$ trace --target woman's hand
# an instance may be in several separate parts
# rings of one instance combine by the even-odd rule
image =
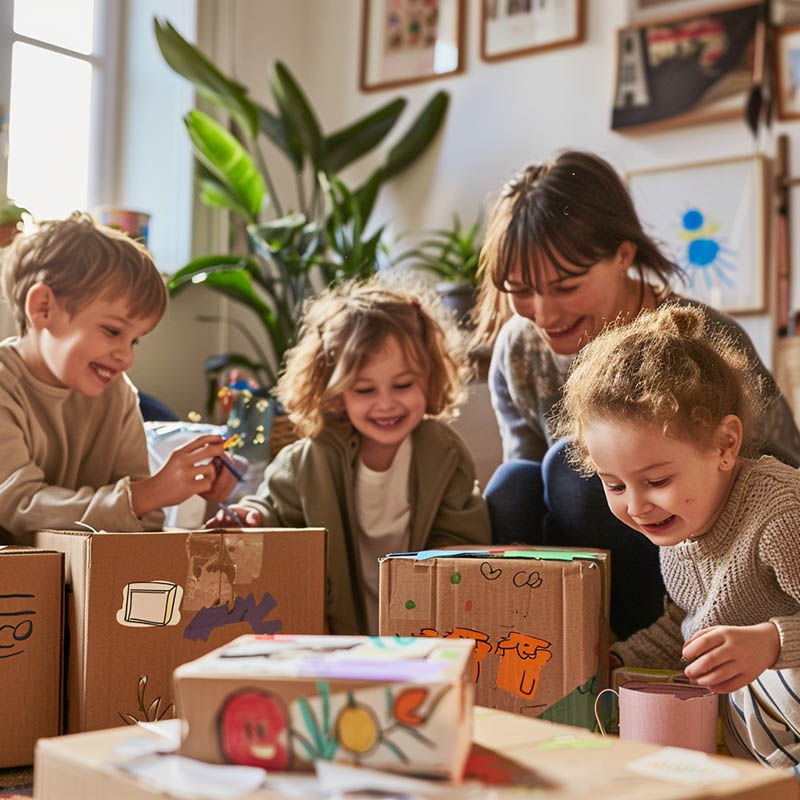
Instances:
[[[698,631],[684,646],[682,653],[684,658],[691,662],[684,670],[685,675],[694,683],[719,693],[728,693],[748,685],[766,670],[774,666],[780,653],[780,637],[777,627],[770,622],[747,626],[716,626]]]

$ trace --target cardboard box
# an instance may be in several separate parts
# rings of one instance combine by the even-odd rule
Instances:
[[[173,717],[172,674],[175,668],[245,633],[322,633],[324,629],[326,532],[322,529],[238,529],[139,533],[105,533],[44,531],[37,533],[37,544],[66,554],[68,652],[67,657],[66,730],[71,733]]]
[[[590,728],[595,726],[593,707],[596,694],[608,684],[609,557],[607,550],[503,547],[489,550],[429,551],[388,556],[380,562],[380,635],[439,636],[474,640],[472,677],[476,684],[476,704]]]
[[[61,731],[61,705],[64,604],[63,554],[26,547],[0,547],[0,681],[3,687],[0,708],[0,768],[33,764],[34,748],[37,738],[57,735]]]
[[[233,763],[279,770],[310,770],[315,760],[355,762],[371,768],[459,778],[470,747],[474,687],[469,678],[472,646],[469,642],[348,636],[288,636],[266,637],[246,636],[175,671],[175,689],[178,715],[188,726],[180,751],[182,755],[212,763]]]
[[[413,796],[437,798],[488,797],[512,800],[527,797],[560,800],[704,800],[727,798],[735,800],[797,800],[798,782],[787,770],[770,770],[753,762],[601,737],[587,731],[476,706],[474,710],[474,744],[467,766],[466,784],[455,786],[439,781],[432,782],[430,794],[415,790]],[[144,729],[117,729],[40,740],[37,746],[34,785],[37,800],[149,800],[166,797],[162,791],[122,771],[117,765],[159,738],[158,734]],[[302,783],[292,788],[291,777],[270,772],[266,777],[281,781],[283,788],[264,788],[240,796],[239,800],[273,800],[312,796],[313,789]],[[294,780],[308,780],[307,776],[294,774]],[[477,780],[488,787],[474,786]]]

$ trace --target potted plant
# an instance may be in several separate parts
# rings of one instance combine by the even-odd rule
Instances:
[[[462,323],[469,324],[469,315],[473,307],[478,283],[477,275],[479,262],[481,230],[481,216],[469,228],[463,225],[458,214],[454,213],[451,228],[431,230],[417,247],[400,255],[396,261],[410,259],[413,266],[431,272],[439,278],[435,288],[445,306],[453,311]]]
[[[8,245],[20,230],[19,226],[25,213],[29,213],[26,209],[18,206],[5,195],[0,200],[0,247]]]
[[[374,271],[384,251],[381,241],[383,227],[368,236],[365,231],[380,186],[406,169],[425,151],[443,123],[450,97],[438,91],[366,181],[351,191],[338,174],[377,146],[396,123],[407,102],[397,98],[339,130],[325,134],[305,93],[285,65],[278,60],[269,65],[269,84],[275,103],[275,112],[251,100],[245,87],[223,74],[199,49],[182,38],[168,21],[154,20],[155,36],[168,66],[193,83],[200,94],[228,117],[225,125],[196,108],[183,117],[198,164],[197,174],[200,198],[204,204],[230,212],[240,235],[238,252],[207,255],[194,260],[173,275],[167,286],[172,295],[199,283],[223,294],[254,312],[266,335],[267,351],[241,321],[233,321],[250,343],[253,354],[225,353],[210,358],[206,365],[212,403],[219,373],[231,367],[247,369],[263,387],[272,387],[286,349],[293,345],[301,304],[310,293],[335,280],[366,276]],[[277,195],[260,143],[261,136],[270,140],[291,163],[296,179],[296,204],[286,206]]]

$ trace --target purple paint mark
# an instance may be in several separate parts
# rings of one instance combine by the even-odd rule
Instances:
[[[264,619],[277,607],[277,602],[270,593],[266,592],[259,603],[255,602],[254,594],[250,593],[246,598],[237,597],[232,611],[228,611],[227,605],[203,607],[192,619],[187,625],[183,635],[187,639],[194,640],[201,639],[206,642],[214,629],[241,622],[247,622],[255,634],[274,634],[282,629],[282,620],[268,620]]]

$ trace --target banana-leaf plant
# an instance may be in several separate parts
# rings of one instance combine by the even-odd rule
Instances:
[[[285,351],[293,344],[302,303],[309,294],[335,280],[371,275],[385,250],[381,242],[383,227],[367,235],[366,231],[380,186],[412,165],[431,143],[444,121],[449,101],[447,92],[437,92],[365,182],[350,190],[339,174],[382,142],[404,110],[407,100],[399,97],[337,131],[326,135],[304,91],[283,62],[271,62],[267,75],[276,110],[272,111],[249,98],[247,88],[222,73],[196,46],[186,41],[167,20],[154,19],[156,41],[169,67],[193,84],[200,95],[228,116],[226,124],[195,108],[183,117],[196,156],[199,197],[204,204],[229,212],[241,232],[242,252],[206,255],[190,262],[172,276],[167,285],[172,295],[200,283],[253,310],[262,326],[269,346],[267,352],[240,321],[231,322],[245,334],[254,355],[227,352],[210,358],[206,364],[213,399],[217,374],[230,367],[246,367],[263,386],[273,386]],[[278,195],[261,146],[262,138],[272,142],[289,161],[296,179],[294,204],[283,203]]]

